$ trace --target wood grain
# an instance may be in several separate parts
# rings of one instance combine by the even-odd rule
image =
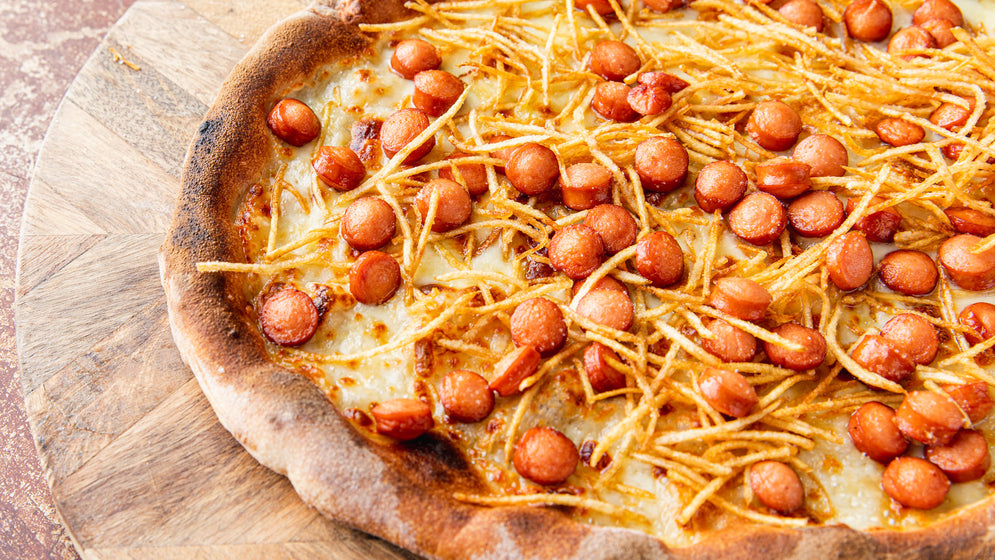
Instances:
[[[80,72],[55,117],[40,155],[26,204],[18,265],[16,321],[26,405],[45,473],[61,516],[82,556],[88,559],[170,559],[413,558],[388,544],[325,519],[301,502],[286,479],[258,465],[221,426],[171,340],[155,258],[172,212],[187,143],[232,66],[267,27],[305,5],[299,0],[165,0],[137,2],[130,8]],[[114,62],[111,48],[140,69]]]

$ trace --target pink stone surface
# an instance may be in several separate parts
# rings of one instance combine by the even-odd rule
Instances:
[[[32,169],[46,131],[69,84],[109,29],[135,0],[2,0],[0,4],[0,127],[0,558],[32,560],[46,558],[73,559],[78,557],[56,514],[48,487],[43,477],[27,422],[17,365],[14,329],[15,268],[19,227]]]

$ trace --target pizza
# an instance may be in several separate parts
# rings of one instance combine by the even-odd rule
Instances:
[[[287,476],[303,499],[322,513],[431,558],[848,557],[974,558],[993,555],[994,475],[990,469],[995,349],[995,70],[990,8],[974,1],[778,0],[768,3],[733,0],[541,0],[355,1],[317,4],[274,27],[233,71],[191,145],[177,209],[159,260],[175,340],[224,426],[264,465]]]

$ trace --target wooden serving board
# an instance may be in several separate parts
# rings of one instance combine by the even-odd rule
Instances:
[[[60,514],[81,555],[86,559],[259,558],[414,558],[387,543],[329,521],[302,503],[286,479],[257,464],[219,424],[192,374],[182,361],[171,339],[155,256],[172,214],[187,144],[230,70],[268,26],[305,6],[305,0],[163,0],[137,2],[119,21],[76,78],[53,121],[40,154],[25,208],[18,265],[16,326],[26,406],[45,473]],[[132,65],[115,62],[116,52]]]

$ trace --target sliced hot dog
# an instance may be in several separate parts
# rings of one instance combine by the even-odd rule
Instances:
[[[865,368],[891,381],[898,383],[906,381],[915,369],[915,362],[888,339],[878,335],[866,335],[851,349],[851,358]]]
[[[408,398],[398,398],[385,401],[372,408],[371,414],[376,421],[376,429],[379,434],[388,436],[403,441],[414,439],[433,427],[434,423],[429,405],[419,400]]]
[[[541,359],[540,353],[530,346],[520,346],[508,354],[497,363],[494,368],[494,374],[489,385],[490,389],[505,397],[518,393],[521,382],[536,372]]]
[[[980,479],[990,467],[991,461],[987,440],[980,432],[972,430],[960,430],[948,444],[928,447],[925,452],[927,460],[938,466],[948,477],[952,482],[959,483]]]
[[[676,240],[668,232],[657,231],[643,237],[637,242],[635,263],[637,271],[655,286],[662,288],[670,286],[679,281],[683,277],[684,269],[684,257],[682,249]]]
[[[939,506],[945,499],[950,487],[950,482],[946,475],[935,465],[923,459],[915,457],[900,457],[891,462],[885,470],[882,479],[882,486],[886,493],[897,502],[907,507],[926,510]]]
[[[979,253],[972,253],[973,248],[983,240],[979,237],[968,234],[960,234],[945,241],[939,248],[939,261],[947,271],[954,282],[959,286],[965,289],[978,291],[990,289],[995,286],[995,248]]]
[[[709,304],[718,309],[733,316],[746,321],[757,321],[763,318],[772,300],[770,293],[756,282],[748,279],[736,277],[725,277],[715,281],[709,297]]]
[[[965,427],[965,420],[960,410],[950,399],[942,395],[929,391],[914,391],[908,393],[896,413],[896,425],[905,436],[927,445],[947,445],[960,429]]]
[[[873,270],[873,253],[865,235],[861,232],[851,231],[838,238],[829,246],[826,258],[826,266],[828,270],[830,279],[841,291],[852,291],[866,284],[871,277]]]
[[[580,458],[576,445],[559,431],[548,427],[529,428],[516,445],[513,455],[513,463],[517,472],[525,478],[541,485],[552,485],[564,482],[575,470]]]
[[[614,329],[624,331],[631,327],[634,319],[633,303],[626,293],[618,290],[608,289],[595,289],[588,292],[580,302],[577,307],[578,314],[599,324]]]
[[[931,323],[921,317],[913,314],[906,313],[897,315],[888,321],[881,329],[881,335],[918,364],[928,365],[935,359],[939,346],[939,340],[936,330]]]
[[[906,452],[909,444],[898,428],[895,422],[895,410],[879,402],[868,402],[855,411],[848,422],[848,433],[856,448],[875,461],[886,464]]]
[[[620,362],[619,356],[611,348],[599,343],[592,343],[585,351],[583,355],[584,368],[592,387],[595,392],[603,392],[620,389],[626,386],[626,380],[624,375],[607,363],[608,358]]]
[[[798,371],[803,371],[815,368],[822,364],[825,359],[827,348],[827,344],[824,337],[818,330],[802,326],[796,323],[787,323],[774,329],[774,333],[790,341],[800,345],[805,349],[798,351],[790,350],[770,342],[764,342],[765,351],[772,364]]]
[[[543,355],[553,354],[561,348],[566,341],[567,327],[561,310],[555,303],[548,299],[540,297],[527,300],[517,306],[510,319],[510,325],[512,338],[517,346],[530,346]]]
[[[349,277],[350,292],[360,303],[376,305],[383,303],[391,298],[400,286],[401,278],[400,268],[397,262],[393,257],[379,251],[371,250],[360,255],[350,268]]]
[[[747,362],[752,360],[757,350],[758,344],[755,337],[722,319],[715,319],[706,325],[715,337],[702,341],[702,348],[726,362]]]
[[[604,255],[604,247],[600,237],[595,230],[585,224],[573,224],[565,227],[554,234],[548,250],[548,255],[553,268],[565,274],[572,279],[576,280],[585,278],[601,265]]]
[[[440,387],[440,400],[448,416],[459,422],[479,422],[488,416],[494,407],[495,400],[492,392],[486,380],[478,374],[470,371],[462,370],[455,370],[446,375]]]
[[[699,385],[702,395],[709,404],[718,411],[729,416],[739,418],[747,416],[758,401],[755,390],[741,374],[729,370],[714,368],[709,368],[704,371],[699,381]]]
[[[305,343],[313,336],[317,329],[319,321],[319,314],[317,309],[309,295],[299,290],[292,288],[284,288],[267,299],[260,310],[260,321],[263,332],[267,338],[277,344],[285,346],[298,346]]]
[[[995,401],[992,397],[987,382],[974,382],[961,385],[946,385],[942,387],[954,400],[957,404],[968,416],[973,424],[985,419],[995,406]]]
[[[766,507],[782,513],[788,513],[801,507],[804,499],[804,489],[800,479],[795,471],[790,467],[782,462],[769,460],[756,463],[750,468],[749,481],[754,494]]]

